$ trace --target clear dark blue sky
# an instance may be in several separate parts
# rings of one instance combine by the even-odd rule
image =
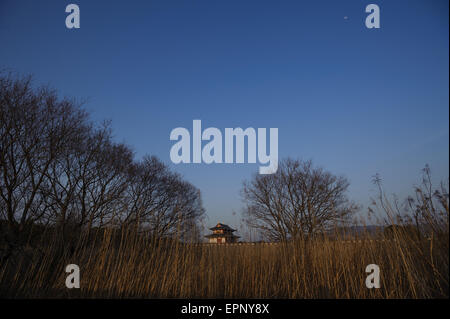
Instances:
[[[193,119],[201,119],[204,127],[279,127],[279,157],[289,156],[310,159],[334,173],[346,176],[351,182],[349,196],[361,204],[367,204],[374,190],[371,180],[375,173],[381,173],[387,191],[403,196],[412,191],[412,184],[420,180],[420,168],[429,163],[436,181],[447,178],[449,161],[449,41],[448,1],[427,0],[351,1],[252,1],[248,0],[156,1],[10,1],[0,0],[0,67],[35,76],[36,84],[51,84],[63,95],[89,99],[86,106],[96,120],[111,119],[117,141],[124,141],[133,146],[138,159],[145,154],[155,154],[201,189],[210,226],[219,220],[237,227],[241,205],[239,193],[243,179],[248,179],[259,167],[253,164],[183,164],[170,164],[169,151],[173,143],[169,139],[170,130],[179,126],[191,129]],[[65,5],[77,3],[81,10],[81,30],[68,30],[65,26]],[[381,10],[381,29],[365,28],[365,5],[377,3]]]

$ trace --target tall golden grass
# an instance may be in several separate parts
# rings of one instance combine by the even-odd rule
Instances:
[[[430,238],[414,239],[408,234],[397,230],[393,238],[382,240],[370,240],[364,237],[354,240],[321,238],[305,242],[292,242],[274,245],[188,245],[177,241],[155,240],[124,230],[98,230],[94,241],[83,236],[74,249],[61,252],[56,241],[41,244],[39,249],[26,248],[15,258],[10,258],[0,269],[0,290],[2,297],[15,298],[186,298],[433,298],[448,297],[449,264],[448,249],[448,232],[443,234],[432,234]],[[67,289],[65,285],[65,267],[69,264],[77,264],[81,271],[81,289]],[[365,268],[369,264],[379,264],[381,277],[381,289],[368,289],[365,284],[366,275]]]
[[[37,227],[28,234],[24,244],[0,265],[0,297],[9,298],[256,298],[449,298],[449,218],[448,195],[446,189],[432,193],[431,188],[416,188],[417,201],[408,201],[415,210],[405,218],[401,215],[397,205],[388,201],[380,192],[379,205],[385,213],[385,224],[397,225],[374,235],[369,232],[346,234],[339,228],[305,240],[298,240],[268,245],[187,244],[175,239],[162,238],[156,239],[129,229],[91,229],[87,232],[73,233],[68,237],[51,227]],[[81,280],[80,289],[68,289],[65,285],[66,275],[65,269],[68,264],[76,264],[80,267]],[[368,264],[376,264],[380,267],[381,287],[368,289],[365,282],[368,275],[365,271]]]

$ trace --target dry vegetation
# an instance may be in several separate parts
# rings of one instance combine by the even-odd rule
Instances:
[[[79,247],[63,253],[59,252],[55,245],[43,245],[41,250],[36,249],[23,251],[18,258],[11,259],[1,268],[0,281],[2,297],[45,297],[146,298],[425,298],[448,297],[449,263],[448,250],[449,234],[433,234],[430,239],[417,240],[401,230],[395,232],[394,238],[383,240],[368,240],[354,241],[319,239],[308,242],[300,242],[272,245],[219,246],[215,245],[188,245],[175,241],[152,240],[124,231],[101,230],[96,235],[96,241],[79,242]],[[81,289],[67,289],[65,285],[65,266],[71,263],[79,264],[81,271]],[[379,264],[381,271],[381,289],[367,289],[365,285],[365,266],[372,263]]]

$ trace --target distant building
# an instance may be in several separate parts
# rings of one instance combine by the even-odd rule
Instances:
[[[227,225],[222,223],[218,223],[215,227],[210,228],[213,232],[212,234],[204,236],[209,239],[209,243],[235,243],[239,237],[239,236],[234,235],[233,232],[237,230],[233,229]]]

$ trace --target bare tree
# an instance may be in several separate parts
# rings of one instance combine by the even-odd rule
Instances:
[[[86,114],[75,105],[73,101],[66,99],[59,100],[54,91],[44,88],[32,89],[30,77],[15,80],[9,75],[0,77],[0,196],[2,210],[2,218],[7,220],[10,230],[17,235],[21,231],[28,225],[40,220],[44,215],[49,205],[42,193],[42,186],[46,181],[48,170],[62,154],[73,137],[73,133],[80,124],[85,120]]]
[[[177,235],[179,237],[189,231],[188,225],[194,225],[204,215],[204,210],[202,206],[200,192],[190,184],[182,180],[180,176],[169,171],[167,167],[155,157],[146,156],[141,162],[134,165],[133,177],[127,189],[123,202],[123,207],[122,211],[127,213],[120,215],[122,225],[127,226],[132,225],[138,229],[147,231],[157,237]]]
[[[307,238],[312,236],[320,230],[324,230],[333,223],[343,221],[349,217],[357,210],[356,206],[348,200],[345,194],[350,183],[343,177],[338,177],[320,168],[314,168],[311,161],[305,161],[287,159],[282,161],[276,173],[269,175],[255,175],[250,182],[244,182],[242,193],[246,206],[244,213],[245,221],[249,227],[260,230],[263,236],[270,240],[283,241],[298,238]]]
[[[49,225],[60,235],[61,248],[64,248],[65,234],[73,230],[87,229],[88,233],[94,227],[119,226],[135,226],[137,230],[145,230],[156,236],[171,236],[186,237],[204,214],[199,190],[171,171],[155,157],[146,157],[136,164],[131,150],[127,145],[113,141],[110,126],[107,122],[102,126],[95,126],[78,104],[68,99],[59,99],[55,91],[45,88],[33,88],[30,77],[15,79],[10,75],[0,74],[0,220],[8,225],[8,232],[2,234],[11,247],[19,245],[29,227],[37,223]]]
[[[94,138],[94,151],[93,157],[86,163],[87,167],[84,171],[83,179],[81,185],[77,198],[77,202],[79,206],[80,215],[79,224],[86,225],[89,230],[94,225],[100,227],[107,225],[111,220],[127,186],[129,181],[129,176],[128,172],[132,164],[132,152],[126,145],[114,143],[110,141],[108,136],[105,137],[102,130]]]
[[[46,199],[50,204],[50,217],[53,223],[62,228],[69,223],[79,228],[85,226],[89,230],[93,225],[103,226],[109,223],[121,198],[129,180],[129,170],[132,165],[132,151],[125,145],[111,142],[111,132],[107,124],[97,130],[89,126],[84,126],[65,153],[51,166],[48,172],[48,178],[43,191]]]

